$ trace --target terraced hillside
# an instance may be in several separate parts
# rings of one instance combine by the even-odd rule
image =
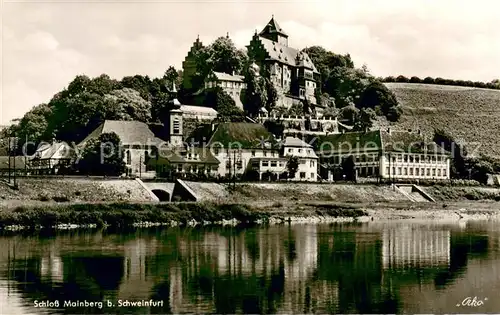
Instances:
[[[395,127],[399,129],[420,129],[427,136],[432,137],[434,128],[444,129],[458,139],[463,139],[468,146],[470,151],[479,146],[478,152],[500,157],[500,91],[476,88],[406,83],[385,83],[388,88],[394,92],[399,102],[404,107],[404,114]],[[379,121],[380,127],[387,127],[388,123],[384,121]]]

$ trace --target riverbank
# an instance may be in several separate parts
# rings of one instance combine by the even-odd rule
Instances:
[[[0,211],[0,230],[15,230],[49,228],[62,229],[91,227],[95,228],[112,227],[121,228],[135,226],[172,226],[260,224],[308,223],[349,222],[355,221],[359,222],[414,219],[431,220],[500,220],[500,210],[497,202],[461,202],[445,204],[400,202],[362,203],[353,204],[316,201],[318,202],[294,202],[282,203],[278,202],[230,203],[191,202],[179,203],[107,203],[53,204],[22,206]]]

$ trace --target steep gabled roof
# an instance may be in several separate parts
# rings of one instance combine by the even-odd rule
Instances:
[[[292,147],[307,148],[311,148],[313,147],[309,144],[298,138],[292,137],[287,137],[281,142],[283,147]]]
[[[382,142],[379,130],[376,131],[360,132],[350,132],[320,136],[317,142],[318,148],[325,152],[335,151],[340,152],[345,154],[361,152],[366,149],[379,150],[382,148]]]
[[[164,141],[156,137],[147,124],[139,121],[128,121],[106,120],[80,143],[79,146],[81,146],[91,139],[98,138],[101,134],[114,132],[118,135],[123,145],[156,145],[162,143]]]
[[[217,117],[218,113],[214,108],[203,106],[186,105],[182,105],[181,104],[180,109],[183,113],[190,114],[200,114],[204,115]]]
[[[260,42],[261,46],[266,51],[268,55],[268,59],[280,62],[288,65],[294,67],[304,67],[310,69],[316,73],[320,73],[317,69],[308,54],[297,49],[287,46],[281,44],[268,39],[261,36],[254,36],[253,40]]]
[[[393,131],[389,132],[385,131],[380,131],[381,135],[382,141],[385,151],[403,152],[408,153],[448,154],[449,153],[436,143],[432,141],[425,141],[425,138],[421,135],[417,133],[405,131]]]
[[[227,148],[231,147],[234,148],[250,149],[265,148],[277,148],[278,143],[272,133],[269,132],[263,125],[254,123],[244,122],[230,122],[226,123],[222,123],[213,126],[209,124],[198,127],[190,136],[187,143],[197,143],[197,145],[204,145],[210,147],[217,145]]]
[[[406,131],[395,131],[389,132],[377,130],[376,131],[360,132],[349,132],[324,136],[319,138],[318,147],[323,149],[324,152],[334,151],[345,154],[362,153],[365,149],[374,150],[382,150],[386,152],[415,153],[432,154],[449,154],[436,143],[431,141],[426,141],[420,134]]]
[[[279,25],[273,16],[266,26],[264,28],[259,34],[260,35],[270,34],[277,33],[283,36],[288,37],[288,36]]]
[[[48,143],[42,142],[38,147],[35,153],[34,157],[40,159],[49,159],[56,158],[55,154],[61,151],[62,149],[60,158],[64,159],[72,157],[75,153],[73,149],[66,142],[62,142]]]
[[[214,72],[212,72],[217,79],[221,81],[244,82],[244,76],[240,75],[236,75],[220,72],[212,71]]]

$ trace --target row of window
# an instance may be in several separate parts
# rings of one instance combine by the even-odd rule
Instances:
[[[278,167],[279,164],[279,167],[284,167],[284,162],[280,161],[272,161],[262,160],[261,163],[262,167]],[[254,161],[253,163],[252,161],[252,166],[256,166],[259,167],[259,161]]]
[[[428,163],[445,162],[446,160],[447,159],[441,156],[431,155],[398,155],[396,156],[392,156],[392,161],[394,162],[415,163]]]
[[[378,162],[380,157],[376,154],[363,154],[365,155],[357,156],[355,158],[355,162],[359,163],[360,162]],[[339,164],[343,162],[347,157],[348,156],[336,156],[328,158],[324,159],[326,160],[330,163],[335,164]]]
[[[392,167],[392,173],[388,173],[390,172],[390,168],[386,166],[386,171],[387,175],[413,176],[419,176],[446,177],[447,175],[447,171],[446,169],[426,168],[417,168],[397,167]]]
[[[206,87],[209,88],[214,88],[218,86],[220,87],[227,88],[235,88],[242,89],[246,88],[246,84],[241,82],[223,81],[215,82],[217,81],[210,81],[206,83]]]
[[[218,168],[217,166],[213,166],[211,167],[203,165],[189,165],[185,167],[181,164],[176,164],[173,169],[178,172],[195,173],[203,172],[201,173],[210,172],[217,172]],[[157,171],[165,172],[169,171],[169,166],[165,165],[161,165],[160,167],[159,165]]]

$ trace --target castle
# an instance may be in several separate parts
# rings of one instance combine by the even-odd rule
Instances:
[[[306,99],[313,105],[318,104],[315,95],[318,82],[320,81],[320,74],[311,59],[306,53],[294,48],[288,46],[288,36],[275,20],[274,15],[264,28],[260,33],[256,31],[247,47],[247,54],[250,60],[259,66],[261,75],[272,82],[278,93],[277,107],[289,108],[295,104],[299,104]],[[197,38],[190,50],[183,63],[183,87],[186,89],[193,89],[193,84],[192,80],[197,71],[197,66],[195,61],[197,52],[203,48],[202,42]],[[234,77],[239,80],[232,80],[236,82],[241,79],[233,74],[228,74],[225,76],[219,74],[209,78],[209,85],[205,84],[205,88],[211,87],[215,85],[222,87],[226,92],[235,98],[236,104],[241,104],[240,99],[240,93],[233,93],[233,85],[229,85],[224,82],[218,82],[216,78]]]

